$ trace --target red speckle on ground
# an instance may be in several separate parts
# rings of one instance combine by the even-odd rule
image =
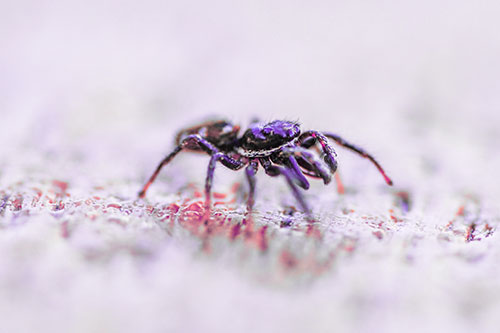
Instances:
[[[65,221],[61,223],[61,237],[65,238],[65,239],[69,238],[69,234],[68,221]]]
[[[484,228],[484,230],[486,233],[485,237],[488,237],[492,235],[494,230],[493,229],[487,222]]]
[[[268,249],[268,241],[267,232],[268,226],[262,226],[262,227],[258,229],[254,232],[251,232],[247,234],[247,239],[259,249],[264,252]]]
[[[469,198],[466,204],[460,205],[456,212],[454,218],[444,227],[448,230],[453,230],[454,234],[464,233],[463,229],[460,231],[453,229],[456,221],[458,220],[462,221],[468,225],[467,231],[465,233],[465,237],[467,241],[476,240],[480,240],[474,238],[474,234],[476,224],[470,221],[475,219],[471,219],[471,212],[465,208],[467,203],[471,203],[475,205],[478,205],[477,201]],[[473,230],[471,232],[471,226],[474,226]]]
[[[382,240],[383,238],[383,232],[379,230],[375,231],[372,232],[372,233],[377,239]]]
[[[317,240],[321,240],[323,237],[323,236],[320,230],[314,226],[312,225],[308,225],[306,229],[306,233],[307,237],[309,237],[313,238]]]
[[[397,201],[397,206],[399,206],[404,213],[407,213],[411,208],[411,203],[410,196],[409,192],[405,191],[400,191],[396,193]]]
[[[448,231],[449,230],[452,228],[454,221],[455,220],[452,220],[448,222],[445,227]]]
[[[173,213],[177,213],[179,211],[180,207],[178,204],[174,203],[170,204],[167,208],[168,211]]]
[[[287,250],[283,250],[280,256],[280,261],[283,266],[288,270],[296,268],[298,262],[297,258],[293,255]]]
[[[53,180],[52,182],[53,186],[54,186],[59,189],[62,193],[64,193],[66,192],[68,187],[68,183],[63,181],[57,180]]]
[[[354,239],[345,239],[342,247],[344,251],[351,253],[355,251],[356,247],[356,240]]]
[[[396,217],[395,213],[394,215],[394,211],[393,209],[389,209],[390,217],[391,219],[394,223],[403,222],[403,219]]]
[[[241,186],[241,183],[237,182],[233,184],[230,191],[234,194],[238,192]]]
[[[356,210],[352,209],[343,208],[342,211],[343,214],[347,215],[356,212],[354,211]]]
[[[205,209],[204,204],[202,201],[197,201],[193,203],[183,209],[183,211],[188,212],[190,212],[203,213]]]
[[[337,186],[337,190],[338,194],[345,194],[345,189],[342,181],[340,176],[338,172],[337,172],[334,174]]]
[[[58,201],[56,205],[53,206],[53,211],[57,211],[61,210],[65,208],[65,203],[61,201]]]
[[[230,240],[234,240],[240,233],[241,229],[241,225],[238,223],[234,225],[233,225],[230,230],[229,236]]]
[[[228,196],[227,195],[223,193],[213,192],[212,194],[215,199],[224,199]]]
[[[146,207],[146,211],[149,215],[153,214],[154,210],[154,207],[151,205],[147,205]]]
[[[114,203],[110,204],[109,204],[105,207],[110,208],[115,208],[120,210],[122,207],[121,205]]]
[[[35,188],[31,188],[36,192],[38,199],[41,198],[41,197],[43,193],[41,189],[34,187]]]
[[[475,240],[475,236],[474,233],[476,229],[476,226],[473,222],[472,225],[471,223],[467,229],[467,230],[465,238],[467,242],[473,241]]]
[[[20,211],[22,209],[22,205],[23,201],[24,201],[22,196],[17,196],[12,202],[13,210],[16,211]]]
[[[125,223],[119,218],[112,217],[107,219],[108,222],[113,223],[119,225],[123,227],[125,226]]]

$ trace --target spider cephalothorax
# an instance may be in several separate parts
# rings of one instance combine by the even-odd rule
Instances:
[[[265,124],[252,124],[239,141],[239,146],[237,150],[241,155],[246,157],[269,156],[270,153],[275,151],[297,138],[300,134],[300,126],[296,123],[278,120]]]
[[[176,137],[176,146],[172,152],[163,159],[139,194],[143,198],[147,190],[163,166],[167,164],[182,150],[197,152],[205,152],[211,156],[208,168],[205,186],[206,207],[210,207],[210,194],[215,167],[218,162],[233,170],[238,170],[246,166],[246,174],[249,184],[249,194],[247,208],[250,214],[254,203],[255,181],[255,175],[260,164],[264,169],[265,173],[271,176],[284,176],[295,197],[306,214],[311,214],[308,206],[297,186],[305,189],[309,189],[309,183],[306,177],[321,178],[325,184],[329,183],[337,167],[336,153],[327,139],[331,139],[340,145],[353,151],[370,160],[380,172],[388,185],[392,185],[392,181],[373,157],[362,149],[349,143],[337,135],[331,133],[312,130],[301,132],[299,123],[293,122],[276,120],[265,124],[253,123],[239,139],[238,134],[240,127],[224,120],[212,120],[180,131]],[[322,150],[313,150],[316,146]]]

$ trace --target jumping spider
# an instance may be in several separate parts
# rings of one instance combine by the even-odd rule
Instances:
[[[209,162],[205,186],[205,205],[208,210],[210,206],[210,196],[215,166],[218,161],[231,170],[238,170],[246,166],[246,174],[249,185],[249,194],[247,204],[247,211],[250,216],[254,205],[255,177],[259,164],[263,167],[266,174],[273,177],[283,175],[303,211],[310,217],[311,212],[298,187],[308,190],[310,185],[306,177],[321,178],[325,185],[329,183],[337,168],[336,152],[328,142],[328,138],[368,159],[376,166],[388,185],[392,185],[392,181],[385,173],[383,169],[373,157],[361,148],[350,143],[333,133],[311,130],[301,133],[300,125],[295,122],[276,120],[266,124],[254,123],[246,130],[242,136],[238,137],[240,127],[224,120],[212,120],[180,131],[175,138],[176,146],[174,150],[162,160],[148,181],[139,193],[139,197],[143,198],[148,188],[155,179],[163,166],[167,164],[182,150],[193,152],[208,153],[211,157]],[[323,154],[319,155],[320,150],[309,150],[319,143]]]

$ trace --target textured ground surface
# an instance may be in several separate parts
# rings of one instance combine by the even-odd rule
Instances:
[[[118,173],[114,170],[115,163],[128,164],[118,156],[98,162],[83,156],[19,150],[3,162],[0,195],[0,275],[1,309],[5,331],[35,330],[42,325],[48,330],[107,331],[163,330],[233,330],[274,329],[330,331],[332,327],[370,331],[375,327],[385,330],[402,330],[410,323],[415,330],[437,327],[460,330],[495,327],[500,306],[498,222],[498,193],[484,194],[485,188],[472,192],[436,179],[415,188],[386,188],[382,179],[367,161],[359,161],[359,171],[366,170],[369,186],[360,185],[364,177],[350,186],[347,175],[345,194],[338,195],[333,184],[327,188],[317,183],[307,194],[318,222],[311,228],[294,208],[295,202],[281,181],[259,177],[256,224],[251,229],[241,224],[246,189],[243,174],[218,169],[214,198],[215,209],[208,224],[201,223],[202,210],[201,191],[206,158],[200,156],[180,157],[153,186],[145,201],[135,199],[147,173],[132,167],[122,167]],[[188,182],[182,171],[193,166],[201,168],[195,182]]]
[[[498,5],[492,2],[479,5],[457,2],[452,6],[426,1],[410,6],[392,0],[381,4],[350,3],[276,4],[257,2],[176,3],[148,1],[143,5],[89,1],[80,6],[60,1],[59,6],[27,1],[13,6],[2,4],[0,27],[10,34],[0,37],[6,51],[0,54],[0,332],[161,332],[165,331],[216,332],[319,332],[498,331],[500,307],[500,187],[497,180],[500,167],[499,59]],[[306,195],[318,223],[308,225],[283,181],[258,174],[255,223],[251,228],[242,224],[247,190],[244,173],[217,168],[214,186],[214,209],[208,224],[200,223],[207,156],[182,154],[164,170],[144,200],[137,200],[137,193],[164,154],[168,153],[176,130],[216,111],[245,126],[254,115],[264,119],[300,119],[304,128],[333,131],[373,152],[395,182],[395,187],[387,187],[373,165],[338,147],[344,194],[338,194],[336,186],[314,182]]]

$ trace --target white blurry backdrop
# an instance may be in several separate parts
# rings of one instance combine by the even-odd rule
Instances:
[[[25,157],[42,152],[70,158],[83,155],[87,161],[84,174],[89,177],[128,179],[141,183],[161,157],[171,147],[174,131],[212,114],[224,115],[245,126],[251,118],[300,120],[305,128],[334,131],[363,146],[376,155],[394,179],[398,188],[408,189],[415,195],[437,191],[433,198],[472,193],[497,210],[499,197],[497,175],[500,165],[500,99],[500,3],[496,1],[260,1],[147,1],[16,1],[0,0],[0,164],[23,164]],[[349,167],[341,169],[347,183],[369,187],[381,184],[381,178],[363,162],[349,162],[349,154],[341,154]],[[232,278],[241,296],[253,294],[255,290]],[[349,299],[349,279],[343,276],[345,298]],[[205,166],[196,165],[198,179],[202,182]],[[416,304],[429,305],[417,295],[411,295]],[[289,305],[286,298],[277,298],[278,307]],[[252,324],[247,318],[239,317],[243,326]],[[5,186],[14,182],[4,176],[1,183]],[[350,319],[344,317],[342,323],[349,328]],[[250,299],[267,299],[267,293]],[[435,265],[425,272],[439,272]],[[320,297],[322,289],[315,289],[313,294]],[[398,312],[411,317],[411,310]],[[188,271],[210,271],[197,267]],[[214,274],[209,283],[216,284]],[[196,172],[187,168],[182,173]],[[329,317],[320,317],[325,324]],[[29,313],[37,313],[35,306]]]
[[[89,146],[95,139],[105,151],[111,143],[120,143],[113,151],[124,152],[156,142],[158,152],[170,148],[172,134],[178,128],[212,114],[224,115],[244,125],[253,115],[265,120],[279,118],[300,120],[305,127],[334,131],[373,150],[397,178],[403,178],[415,163],[410,159],[417,154],[437,155],[442,150],[455,151],[453,165],[460,169],[484,170],[484,161],[475,165],[478,156],[459,156],[462,149],[478,152],[474,147],[488,147],[482,151],[496,156],[499,124],[500,42],[498,17],[500,6],[497,1],[370,1],[142,1],[4,1],[0,2],[0,109],[2,121],[2,150],[17,150],[20,144],[42,150],[63,144]],[[416,145],[423,140],[422,151],[416,151]]]
[[[243,122],[250,114],[267,118],[298,118],[312,127],[323,127],[346,132],[368,132],[366,139],[391,126],[395,118],[401,123],[411,120],[420,131],[427,131],[436,123],[450,131],[464,134],[493,131],[497,121],[500,43],[498,17],[500,6],[496,1],[422,1],[416,2],[386,1],[238,1],[55,1],[2,1],[0,9],[1,48],[0,59],[1,108],[3,124],[9,124],[9,139],[21,137],[51,116],[65,126],[54,126],[53,131],[65,127],[61,137],[70,138],[122,128],[143,135],[146,128],[164,126],[166,135],[178,125],[211,112],[230,115]]]

